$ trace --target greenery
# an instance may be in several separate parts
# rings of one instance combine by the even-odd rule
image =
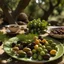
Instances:
[[[32,41],[35,35],[36,36],[38,35],[36,34],[32,34],[28,33],[30,34],[25,35],[27,34],[21,34],[16,36],[18,37],[20,41],[26,41],[24,42],[30,41]],[[28,42],[28,43],[29,43],[30,42]]]
[[[47,28],[48,24],[45,20],[43,20],[41,21],[39,17],[37,20],[35,19],[29,22],[27,27],[29,28],[29,32],[32,33],[36,33],[41,34],[39,33],[44,33],[44,30]]]
[[[60,0],[61,2],[58,4],[58,6],[57,6],[53,9],[52,14],[50,10],[54,7],[50,8],[50,4],[54,5],[55,6],[57,4],[58,0],[38,0],[38,3],[36,2],[36,0],[31,0],[30,4],[26,8],[24,11],[28,15],[29,20],[37,19],[37,18],[41,18],[43,20],[43,19],[46,20],[44,17],[46,17],[48,22],[49,21],[50,22],[53,23],[50,25],[55,24],[55,25],[64,25],[64,24],[63,24],[64,22],[63,22],[63,19],[64,19],[63,15],[64,16],[64,0]],[[50,14],[47,16],[47,13],[49,13],[50,12]],[[48,11],[47,13],[45,12]],[[50,3],[50,1],[52,2]],[[55,21],[57,21],[56,23]],[[51,22],[54,21],[54,22]],[[49,8],[50,8],[50,9]],[[49,10],[49,11],[48,11]]]
[[[2,33],[4,32],[0,32],[0,40],[3,41],[7,40],[9,38],[4,34]]]
[[[16,36],[17,38],[18,36],[19,40],[27,42],[27,41],[31,40],[32,41],[35,35],[36,36],[38,35],[36,34],[32,34],[28,33],[30,34],[25,35],[27,34],[20,34]],[[5,41],[9,39],[11,37],[9,37],[5,34],[2,33],[4,32],[0,32],[0,39],[1,41]],[[28,41],[28,43],[29,43],[29,42]]]
[[[30,0],[30,2],[28,6],[26,6],[26,8],[22,10],[23,13],[24,11],[27,15],[30,22],[31,20],[40,18],[42,21],[43,19],[50,22],[51,21],[56,21],[60,24],[58,25],[64,25],[64,21],[63,23],[64,19],[64,0]],[[8,6],[9,10],[14,11],[16,8],[20,0],[5,0],[6,5]],[[55,19],[52,19],[53,18]],[[51,25],[52,25],[52,24],[51,23]],[[56,23],[56,25],[57,25],[57,24]]]
[[[6,2],[6,3],[10,9],[11,10],[15,10],[16,6],[17,8],[18,2],[21,0],[5,0]]]
[[[36,2],[37,0],[31,0],[30,4],[29,4],[25,10],[25,12],[28,16],[30,19],[30,20],[35,18],[42,17],[44,15],[44,11],[48,11],[48,10],[50,6],[50,5],[49,1],[51,1],[51,4],[55,5],[58,1],[58,0],[38,0],[38,3]],[[55,8],[52,13],[52,14],[56,15],[54,14],[58,14],[54,12],[56,10],[58,13],[59,15],[61,13],[64,8],[63,9],[64,5],[64,3],[63,5],[64,1],[62,0],[61,0],[60,4],[56,7]],[[43,19],[44,19],[44,18],[43,17]]]

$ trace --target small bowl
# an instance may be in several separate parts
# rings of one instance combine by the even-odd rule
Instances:
[[[17,25],[13,25],[15,24],[11,25],[7,25],[6,28],[6,33],[9,34],[13,35],[14,33],[14,35],[19,33],[20,31],[20,27]]]

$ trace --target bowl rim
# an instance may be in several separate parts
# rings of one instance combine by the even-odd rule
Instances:
[[[47,31],[48,34],[52,37],[62,39],[64,38],[64,34],[60,35],[62,34],[52,34],[54,33],[50,34],[52,29],[57,28],[64,28],[64,26],[48,26]]]

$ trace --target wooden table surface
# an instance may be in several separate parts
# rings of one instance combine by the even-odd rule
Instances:
[[[12,58],[4,52],[3,48],[3,44],[1,47],[0,45],[0,64],[64,64],[64,61],[63,56],[60,58],[54,61],[47,63],[33,63],[20,61],[17,60]],[[2,31],[6,32],[5,31],[4,27],[3,30],[0,31]]]

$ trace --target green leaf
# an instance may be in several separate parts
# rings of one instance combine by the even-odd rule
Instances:
[[[28,35],[24,34],[21,34],[16,36],[20,39],[19,40],[27,42],[29,40],[31,40],[32,41],[35,35],[36,36],[38,35],[36,34],[26,34]]]
[[[6,39],[8,39],[8,36],[7,38],[5,34],[2,33],[4,32],[0,32],[0,40],[3,41]]]

